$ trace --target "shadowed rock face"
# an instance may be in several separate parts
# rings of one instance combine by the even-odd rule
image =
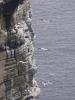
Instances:
[[[3,3],[3,15],[5,20],[6,26],[6,28],[8,31],[11,26],[11,19],[13,14],[15,10],[18,6],[19,4],[19,0],[12,0],[8,2],[7,1],[4,5]]]
[[[1,68],[0,77],[1,75],[0,79],[1,87],[3,88],[0,88],[0,99],[3,100],[30,100],[30,98],[34,98],[38,95],[39,91],[39,87],[37,90],[37,84],[35,80],[34,81],[34,77],[37,67],[36,69],[33,57],[34,50],[33,46],[32,37],[33,33],[31,25],[31,8],[30,4],[28,0],[5,0],[0,3],[0,13],[1,11],[0,18],[0,44],[4,49],[5,50],[0,52],[0,70]],[[35,92],[38,91],[37,93]]]
[[[12,17],[14,12],[17,8],[19,5],[20,4],[22,4],[24,0],[4,0],[3,9],[3,14],[5,21],[6,25],[6,29],[9,30],[11,26]],[[13,24],[14,26],[14,23]]]

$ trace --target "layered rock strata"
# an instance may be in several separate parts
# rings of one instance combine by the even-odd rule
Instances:
[[[38,89],[37,83],[34,79],[34,76],[37,70],[36,65],[35,67],[34,55],[33,38],[34,36],[33,31],[31,25],[31,6],[29,1],[27,0],[3,0],[1,1],[0,2],[0,100],[29,100],[33,99],[38,96],[39,91],[39,87]]]

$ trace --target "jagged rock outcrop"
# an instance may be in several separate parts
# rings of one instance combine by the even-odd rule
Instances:
[[[31,6],[29,1],[27,0],[0,0],[0,100],[30,100],[35,98],[39,93],[39,88],[37,87],[37,83],[34,79],[34,76],[37,70],[36,65],[35,67],[34,55],[33,38],[34,36],[33,31],[31,25]]]

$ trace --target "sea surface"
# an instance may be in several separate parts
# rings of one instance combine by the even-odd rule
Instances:
[[[41,88],[41,92],[39,97],[38,100],[75,100],[75,0],[31,0],[32,8],[32,14],[33,16],[32,25],[35,35],[34,45],[35,47],[35,52],[36,64],[38,68],[38,71],[36,75],[37,80],[40,88]]]

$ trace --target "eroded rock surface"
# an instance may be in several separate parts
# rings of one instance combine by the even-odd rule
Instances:
[[[33,54],[34,54],[33,39],[34,36],[33,31],[31,25],[31,6],[29,1],[27,0],[3,0],[1,1],[0,2],[0,70],[0,100],[29,100],[34,99],[38,95],[40,90],[37,85],[37,83],[34,79],[34,76],[37,70],[34,59]]]

